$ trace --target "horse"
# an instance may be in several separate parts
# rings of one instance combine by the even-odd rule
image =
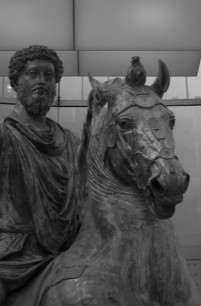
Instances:
[[[176,237],[171,219],[175,211],[176,205],[181,202],[189,183],[189,176],[182,167],[176,154],[173,133],[175,121],[174,115],[162,101],[162,97],[169,87],[170,77],[169,72],[164,62],[159,59],[159,73],[152,85],[145,85],[146,79],[146,73],[138,57],[133,57],[131,64],[125,79],[118,78],[102,83],[89,75],[92,90],[89,95],[89,103],[87,115],[84,125],[81,145],[78,152],[77,163],[81,179],[77,182],[81,193],[87,193],[87,199],[82,211],[83,221],[77,237],[70,249],[60,254],[37,276],[24,288],[19,292],[13,295],[8,302],[7,306],[18,306],[22,305],[37,306],[178,306],[201,306],[201,300],[195,285],[188,272],[187,266]]]

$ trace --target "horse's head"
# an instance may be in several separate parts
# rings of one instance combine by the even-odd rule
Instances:
[[[93,89],[89,97],[89,111],[88,115],[92,120],[91,136],[92,142],[96,142],[96,147],[104,162],[121,182],[127,185],[137,184],[138,187],[143,190],[152,211],[158,218],[170,218],[174,213],[176,204],[181,202],[189,183],[189,176],[182,168],[174,151],[175,148],[173,136],[173,130],[175,122],[174,114],[161,101],[164,92],[168,89],[170,78],[166,65],[161,61],[159,61],[159,74],[154,83],[150,86],[144,85],[146,77],[144,69],[140,63],[139,58],[134,57],[132,61],[132,65],[124,81],[117,79],[102,84],[90,76],[89,78]]]

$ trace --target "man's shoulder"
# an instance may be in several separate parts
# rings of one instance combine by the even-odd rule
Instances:
[[[71,142],[76,146],[78,146],[80,143],[80,138],[78,133],[76,133],[76,132],[64,127],[54,120],[49,118],[45,118],[50,122],[48,123],[53,124],[57,126],[61,132],[62,132],[66,135],[67,139]]]
[[[71,129],[64,128],[65,133],[74,140],[79,142],[80,140],[79,134],[74,131],[70,130]]]

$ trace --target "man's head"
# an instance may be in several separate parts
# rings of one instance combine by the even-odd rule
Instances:
[[[56,84],[60,81],[63,71],[63,65],[60,59],[55,51],[43,46],[35,45],[23,49],[16,52],[13,56],[10,61],[9,70],[9,75],[10,83],[13,88],[17,93],[18,99],[24,107],[29,114],[34,117],[38,117],[45,116],[54,100],[56,92]]]
[[[49,47],[38,45],[32,45],[27,48],[23,48],[22,50],[18,50],[12,57],[10,61],[9,70],[9,75],[10,83],[14,90],[16,90],[16,87],[18,83],[18,79],[20,75],[24,69],[27,62],[28,61],[39,60],[43,60],[51,62],[54,66],[55,70],[55,76],[56,82],[57,84],[60,80],[62,76],[63,72],[63,64],[62,62],[55,51],[48,48]]]

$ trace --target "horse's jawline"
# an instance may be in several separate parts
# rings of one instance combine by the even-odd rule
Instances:
[[[152,211],[156,217],[162,219],[166,219],[170,218],[174,215],[175,211],[175,208],[177,204],[182,202],[183,198],[183,195],[179,195],[172,197],[167,197],[159,198],[161,197],[156,198],[150,190],[149,192],[150,196],[149,194],[148,200]]]

